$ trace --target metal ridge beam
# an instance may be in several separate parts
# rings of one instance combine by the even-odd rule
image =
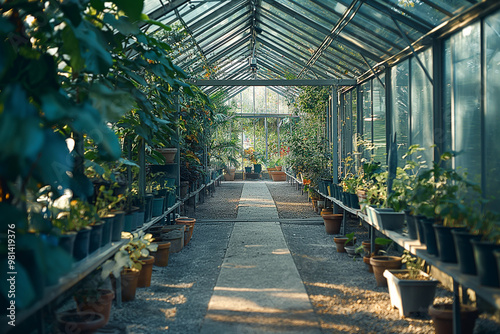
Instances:
[[[197,86],[352,86],[357,84],[357,81],[354,79],[328,79],[318,80],[296,79],[292,80],[282,79],[272,79],[270,80],[191,80],[190,83]]]

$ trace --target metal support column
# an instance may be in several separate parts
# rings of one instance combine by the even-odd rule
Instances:
[[[265,149],[265,156],[267,160],[268,158],[268,133],[267,118],[264,118],[265,128],[265,144],[266,142]]]

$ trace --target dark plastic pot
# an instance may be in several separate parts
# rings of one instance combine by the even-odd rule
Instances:
[[[100,219],[103,221],[102,239],[101,242],[101,247],[105,247],[111,243],[111,237],[112,229],[114,221],[114,215],[108,215]]]
[[[102,238],[103,224],[102,222],[98,222],[91,226],[91,230],[89,242],[89,254],[90,254],[98,250],[101,246]]]
[[[439,256],[439,252],[437,247],[437,243],[436,236],[433,225],[434,225],[435,221],[433,218],[422,218],[420,221],[423,227],[426,242],[427,252],[432,255]]]
[[[461,273],[472,275],[476,275],[477,273],[475,261],[473,248],[471,240],[480,240],[482,235],[476,235],[472,234],[465,230],[453,230],[452,233],[454,239],[455,247],[457,254],[457,260]]]
[[[417,228],[417,235],[419,242],[423,245],[427,244],[426,243],[425,235],[423,225],[420,221],[426,217],[419,215],[415,215],[417,216],[413,216],[414,221]]]
[[[465,227],[447,227],[440,224],[435,224],[433,225],[435,232],[438,249],[439,256],[441,261],[451,263],[457,263],[457,258],[455,244],[453,239],[452,230],[465,230]]]
[[[73,253],[73,257],[78,261],[83,259],[88,256],[89,252],[89,246],[91,229],[90,227],[86,227],[79,231],[78,231],[75,239]]]
[[[417,223],[413,215],[410,214],[410,210],[406,210],[404,211],[405,215],[405,219],[408,230],[408,238],[414,240],[418,239],[417,228]]]
[[[471,240],[473,247],[475,260],[480,283],[481,285],[493,287],[500,287],[498,268],[496,259],[493,253],[496,250],[500,250],[500,245],[493,243],[489,242],[485,242],[478,240]]]
[[[132,230],[132,225],[133,213],[130,213],[125,215],[124,220],[123,231],[126,232],[131,232]]]
[[[252,167],[244,167],[245,169],[245,173],[251,173],[252,171]]]
[[[63,234],[59,237],[59,240],[58,245],[66,251],[71,255],[73,254],[74,244],[75,239],[78,233],[70,231]]]
[[[144,220],[145,212],[143,211],[137,211],[135,214],[136,225],[136,229],[142,227],[143,223],[144,225]]]
[[[164,211],[163,208],[164,202],[164,198],[162,197],[158,198],[154,198],[153,200],[152,211],[152,216],[155,217],[160,216],[162,215]]]
[[[254,172],[258,174],[261,173],[262,169],[262,165],[260,164],[254,164]]]
[[[360,207],[358,197],[356,194],[349,194],[350,200],[350,204],[352,208],[356,209],[360,209]]]
[[[145,219],[144,223],[145,223],[151,220],[152,216],[152,209],[154,196],[151,194],[146,194],[145,199]]]
[[[168,194],[167,207],[169,208],[174,206],[176,201],[176,196],[174,192],[169,192]]]
[[[114,211],[115,217],[113,221],[112,232],[112,238],[111,236],[112,241],[120,241],[121,239],[121,234],[123,230],[124,223],[125,213],[124,211],[116,211],[115,213]]]

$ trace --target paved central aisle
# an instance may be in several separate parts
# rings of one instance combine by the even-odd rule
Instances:
[[[238,214],[238,219],[245,219],[249,221],[235,223],[220,273],[209,304],[208,311],[201,329],[202,333],[321,333],[319,324],[283,236],[279,222],[272,222],[279,217],[272,198],[264,182],[246,182],[242,192]]]

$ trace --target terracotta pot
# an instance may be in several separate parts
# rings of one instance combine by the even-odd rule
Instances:
[[[327,215],[322,215],[324,221],[325,229],[326,233],[330,235],[337,234],[341,233],[340,232],[341,224],[342,224],[343,214],[331,214]]]
[[[73,333],[90,334],[96,332],[97,330],[105,325],[105,320],[104,316],[98,313],[87,311],[80,312],[76,310],[69,310],[69,311],[58,313],[56,317],[58,323],[58,327],[61,333]]]
[[[334,237],[334,242],[336,243],[337,251],[338,252],[346,252],[345,248],[343,247],[346,245],[354,245],[356,242],[356,238],[352,241],[347,244],[346,241],[347,243],[348,238],[344,236],[340,236],[338,237]]]
[[[131,301],[135,299],[136,290],[140,271],[127,269],[124,269],[121,274],[121,282],[122,302]]]
[[[106,325],[109,321],[110,314],[112,305],[112,302],[115,297],[115,293],[111,290],[105,289],[98,289],[97,292],[96,298],[90,298],[84,297],[83,300],[77,301],[77,307],[78,311],[89,311],[93,312],[98,313],[104,316],[105,321],[104,325]],[[92,294],[92,291],[89,291],[89,294]]]
[[[156,151],[157,151],[161,154],[162,154],[165,159],[165,164],[170,164],[175,162],[175,157],[177,152],[177,148],[157,148]]]
[[[181,251],[184,245],[184,238],[185,224],[176,225],[168,225],[164,226],[161,232],[161,241],[167,241],[171,242],[170,253],[176,253]]]
[[[428,311],[433,321],[434,326],[436,334],[453,334],[453,304],[447,303],[443,304],[430,305]],[[460,309],[461,329],[461,334],[472,334],[474,331],[475,322],[478,316],[477,308],[470,306],[465,305],[461,305]]]
[[[170,250],[171,242],[161,241],[160,242],[156,242],[158,245],[157,251],[151,254],[154,256],[155,260],[154,264],[155,266],[164,267],[168,265],[169,254]]]
[[[371,257],[371,242],[369,241],[363,241],[362,244],[364,251],[365,257]],[[381,247],[381,245],[377,244],[375,244],[375,254],[377,254]]]
[[[178,225],[186,225],[186,232],[184,239],[184,246],[188,244],[191,239],[194,230],[194,226],[196,222],[196,219],[192,218],[185,217],[175,218],[175,223]]]
[[[141,269],[138,279],[137,283],[137,287],[149,287],[151,282],[152,270],[155,259],[153,256],[149,256],[146,258],[140,260],[144,262]]]
[[[321,211],[321,216],[328,215],[332,215],[333,213],[333,209],[331,208],[323,208]]]
[[[370,259],[370,263],[373,267],[373,270],[378,287],[383,287],[387,286],[387,281],[383,274],[386,269],[400,269],[402,265],[402,258],[394,256],[371,256]]]

